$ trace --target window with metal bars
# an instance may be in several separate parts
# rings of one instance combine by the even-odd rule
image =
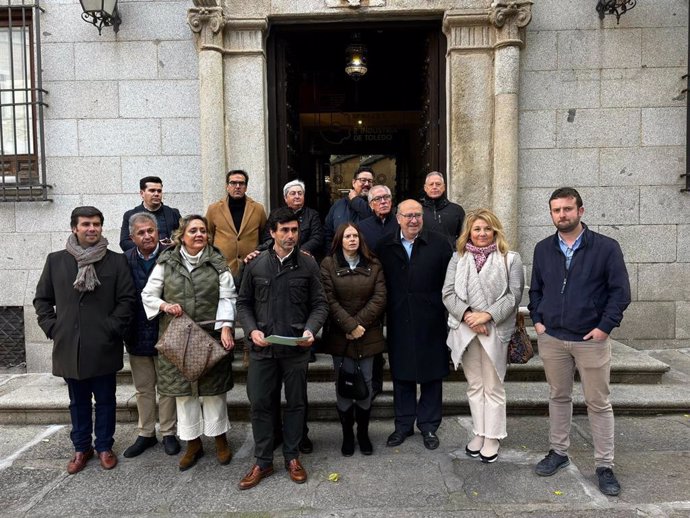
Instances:
[[[43,126],[44,91],[41,80],[40,38],[39,14],[43,11],[39,0],[0,0],[0,201],[35,201],[47,199]]]

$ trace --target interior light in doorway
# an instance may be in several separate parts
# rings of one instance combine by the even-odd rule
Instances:
[[[360,33],[355,33],[352,37],[352,41],[346,49],[345,56],[346,60],[345,71],[348,76],[354,80],[357,81],[366,74],[368,70],[367,65],[367,48],[361,41]]]
[[[620,16],[635,7],[637,0],[599,0],[596,9],[598,11],[600,19],[604,19],[606,14],[611,14],[615,15],[617,19],[617,23],[620,23]]]
[[[100,36],[103,27],[107,27],[112,26],[115,33],[119,32],[119,27],[121,23],[121,19],[119,15],[117,4],[119,0],[80,0],[83,11],[81,15],[83,20],[93,25],[97,28]]]

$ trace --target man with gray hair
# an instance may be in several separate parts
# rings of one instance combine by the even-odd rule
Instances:
[[[305,206],[305,185],[302,180],[297,179],[287,182],[283,188],[284,201],[287,207],[297,216],[299,225],[299,247],[300,251],[305,252],[313,256],[320,252],[323,247],[324,233],[318,212],[310,207]],[[270,235],[270,229],[266,224],[262,237],[261,243],[256,250],[261,251],[268,249],[273,246],[273,241]]]
[[[392,195],[390,189],[385,185],[376,185],[369,190],[368,197],[369,205],[373,213],[371,217],[365,219],[359,223],[359,227],[362,234],[367,245],[371,250],[375,250],[380,239],[387,234],[394,232],[398,227],[397,219],[392,213]]]
[[[158,340],[159,322],[157,317],[152,320],[147,319],[141,298],[141,294],[156,263],[157,258],[164,248],[160,243],[156,217],[146,212],[134,213],[128,220],[129,234],[135,246],[125,252],[137,294],[134,318],[125,337],[125,344],[128,352],[133,381],[135,386],[138,417],[138,438],[123,454],[127,458],[135,457],[141,454],[147,449],[157,444],[155,429],[156,419],[156,381],[157,351],[154,347]],[[160,395],[158,409],[164,451],[169,455],[174,455],[180,452],[180,445],[176,437],[176,402],[174,397]]]
[[[424,226],[428,229],[446,235],[453,245],[461,233],[465,215],[464,209],[459,205],[450,201],[447,197],[444,176],[439,171],[434,171],[427,174],[425,181],[424,188],[425,195],[421,199],[424,215]]]
[[[421,432],[424,446],[431,450],[440,446],[436,432],[442,420],[442,379],[449,373],[446,324],[446,311],[442,301],[442,292],[447,266],[454,252],[444,235],[425,229],[421,204],[415,200],[408,199],[399,203],[396,216],[401,229],[384,237],[377,245],[376,253],[383,267],[387,292],[387,342],[394,394],[395,430],[388,438],[387,446],[398,447],[412,434],[415,423]],[[417,385],[421,386],[417,400]]]

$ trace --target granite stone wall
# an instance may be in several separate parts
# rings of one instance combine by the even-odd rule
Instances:
[[[518,247],[529,269],[534,243],[553,232],[546,201],[552,189],[567,184],[579,189],[585,201],[585,222],[594,229],[620,240],[631,276],[633,303],[615,337],[640,348],[661,348],[671,345],[690,346],[690,194],[680,192],[685,165],[686,89],[688,0],[641,1],[616,24],[614,17],[599,21],[593,0],[535,0],[525,46],[520,53]],[[50,344],[36,325],[31,300],[47,253],[64,248],[71,208],[86,204],[96,205],[105,213],[105,234],[116,251],[122,212],[139,203],[138,178],[151,174],[163,177],[166,202],[185,213],[204,210],[201,164],[199,55],[186,19],[191,0],[120,0],[123,23],[117,36],[107,27],[100,37],[94,27],[81,21],[79,0],[50,0],[41,19],[43,85],[46,90],[45,130],[47,171],[51,203],[0,203],[0,305],[25,306],[28,370],[50,371]],[[256,79],[249,90],[227,73],[223,78],[228,153],[260,169],[266,157],[242,145],[232,132],[260,115],[266,104],[260,53],[251,59],[235,53],[225,60]],[[228,2],[234,17],[259,19],[267,13],[306,21],[329,15],[347,3],[331,0]],[[376,0],[383,14],[421,16],[433,11],[438,17],[450,9],[487,9],[489,0]],[[265,201],[268,177],[250,183],[250,195]],[[356,19],[366,19],[365,11],[352,12]],[[462,186],[460,179],[449,179],[449,186]],[[457,78],[459,86],[473,77]],[[462,204],[462,192],[452,193]]]
[[[690,345],[690,243],[690,193],[679,192],[684,185],[686,129],[686,87],[688,32],[688,0],[641,1],[616,24],[615,17],[607,17],[602,23],[594,13],[594,2],[581,1],[539,0],[534,4],[521,66],[519,167],[520,173],[519,250],[529,264],[535,242],[555,231],[549,219],[547,201],[553,189],[567,184],[577,188],[583,195],[585,210],[584,220],[591,228],[620,241],[632,279],[633,301],[615,337],[642,349]]]

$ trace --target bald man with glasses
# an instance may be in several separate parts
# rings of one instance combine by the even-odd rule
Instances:
[[[445,273],[453,252],[447,237],[424,228],[423,209],[419,202],[409,199],[398,204],[396,218],[401,229],[382,238],[375,250],[383,266],[387,291],[387,342],[394,392],[395,430],[388,438],[386,446],[395,447],[401,445],[408,437],[413,435],[415,422],[422,435],[425,448],[432,450],[440,446],[436,432],[441,423],[442,407],[442,379],[449,373],[446,340],[446,319],[442,296]],[[420,385],[420,396],[417,400],[417,385]]]

